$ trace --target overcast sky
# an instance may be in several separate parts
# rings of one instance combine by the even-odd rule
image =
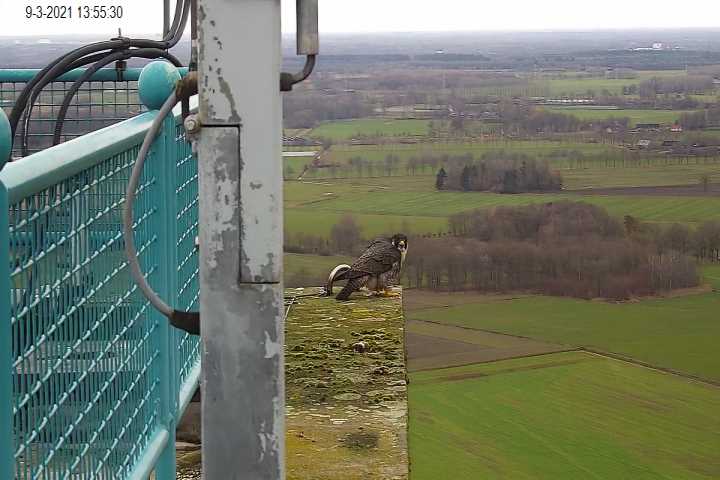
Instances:
[[[321,32],[379,32],[429,31],[552,30],[577,30],[600,29],[709,27],[720,27],[720,0],[689,0],[682,2],[667,0],[490,0],[320,0]],[[3,20],[2,36],[39,35],[93,33],[112,34],[121,26],[124,34],[133,35],[159,32],[162,24],[162,0],[0,0],[0,16]],[[125,16],[121,21],[55,21],[25,20],[25,7],[29,4],[77,5],[82,4],[123,5]],[[283,31],[290,32],[294,30],[294,0],[283,0]]]

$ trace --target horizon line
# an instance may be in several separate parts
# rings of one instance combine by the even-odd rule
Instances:
[[[387,34],[392,35],[415,34],[486,34],[509,33],[536,33],[541,34],[564,33],[622,32],[682,31],[720,31],[720,26],[683,26],[663,27],[611,27],[589,28],[547,28],[525,29],[517,28],[473,30],[388,30],[366,31],[320,31],[320,35],[368,35]],[[33,33],[12,35],[0,34],[0,39],[37,38],[70,37],[103,37],[107,35],[116,35],[116,33],[109,33],[90,32],[86,33],[62,33],[40,34]],[[134,34],[135,38],[141,38],[136,35],[141,35],[150,38],[154,36],[160,37],[161,33],[145,33]],[[295,30],[282,31],[282,36],[295,35]],[[189,33],[185,33],[181,38],[189,38]]]

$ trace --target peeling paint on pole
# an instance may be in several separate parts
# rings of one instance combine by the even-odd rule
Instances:
[[[207,480],[258,479],[284,479],[284,437],[283,294],[281,282],[282,232],[281,100],[278,87],[280,71],[280,0],[199,0],[199,54],[200,120],[203,125],[199,138],[201,328],[203,340],[203,476]]]

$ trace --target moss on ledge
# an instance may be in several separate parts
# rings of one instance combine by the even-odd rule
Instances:
[[[371,297],[355,294],[350,302],[337,302],[332,298],[297,295],[319,293],[319,289],[287,290],[287,297],[294,297],[286,323],[287,453],[287,476],[288,480],[311,479],[406,479],[408,475],[406,431],[407,427],[407,392],[404,347],[404,326],[401,297]]]

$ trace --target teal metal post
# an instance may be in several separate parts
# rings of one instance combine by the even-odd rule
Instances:
[[[22,83],[30,81],[40,70],[38,69],[0,69],[0,82],[5,83]],[[102,68],[91,77],[90,81],[117,81],[117,71],[113,68]],[[78,68],[67,73],[59,77],[57,81],[62,82],[72,82],[78,79],[86,70],[86,68]],[[123,79],[127,81],[138,81],[142,68],[127,68],[123,74]],[[181,75],[185,76],[188,70],[186,66],[178,69]]]
[[[0,478],[7,479],[14,479],[14,438],[12,428],[13,421],[12,362],[12,352],[10,310],[10,282],[9,263],[10,259],[9,242],[8,201],[7,192],[4,184],[0,181],[0,373],[0,425]]]
[[[175,201],[175,159],[168,143],[175,138],[175,121],[172,115],[164,121],[162,131],[154,143],[149,168],[156,184],[152,189],[153,202],[157,207],[155,218],[155,229],[157,236],[156,255],[158,276],[153,282],[161,298],[172,299],[175,293],[174,283],[175,277],[173,270],[177,264],[175,243],[176,233],[174,209]],[[153,318],[159,323],[155,335],[159,354],[158,363],[158,374],[160,398],[160,422],[170,435],[157,463],[156,480],[174,480],[176,476],[175,433],[176,426],[175,413],[176,402],[174,385],[175,377],[173,368],[174,350],[174,338],[167,318],[153,309]]]
[[[168,278],[167,287],[167,297],[177,306],[180,284],[178,274],[178,268],[180,261],[177,241],[179,236],[178,225],[178,196],[177,189],[179,182],[178,177],[177,162],[179,158],[178,147],[176,140],[177,132],[177,120],[173,115],[169,115],[164,121],[162,139],[166,155],[158,165],[163,172],[165,180],[163,195],[166,195],[167,209],[163,218],[165,223],[164,229],[165,235],[161,242],[164,247],[167,264],[160,267]],[[173,417],[171,440],[173,452],[173,463],[175,459],[175,429],[178,423],[179,389],[177,370],[178,354],[176,338],[179,332],[166,321],[168,329],[168,334],[166,338],[168,345],[168,382],[171,394],[169,407]]]

